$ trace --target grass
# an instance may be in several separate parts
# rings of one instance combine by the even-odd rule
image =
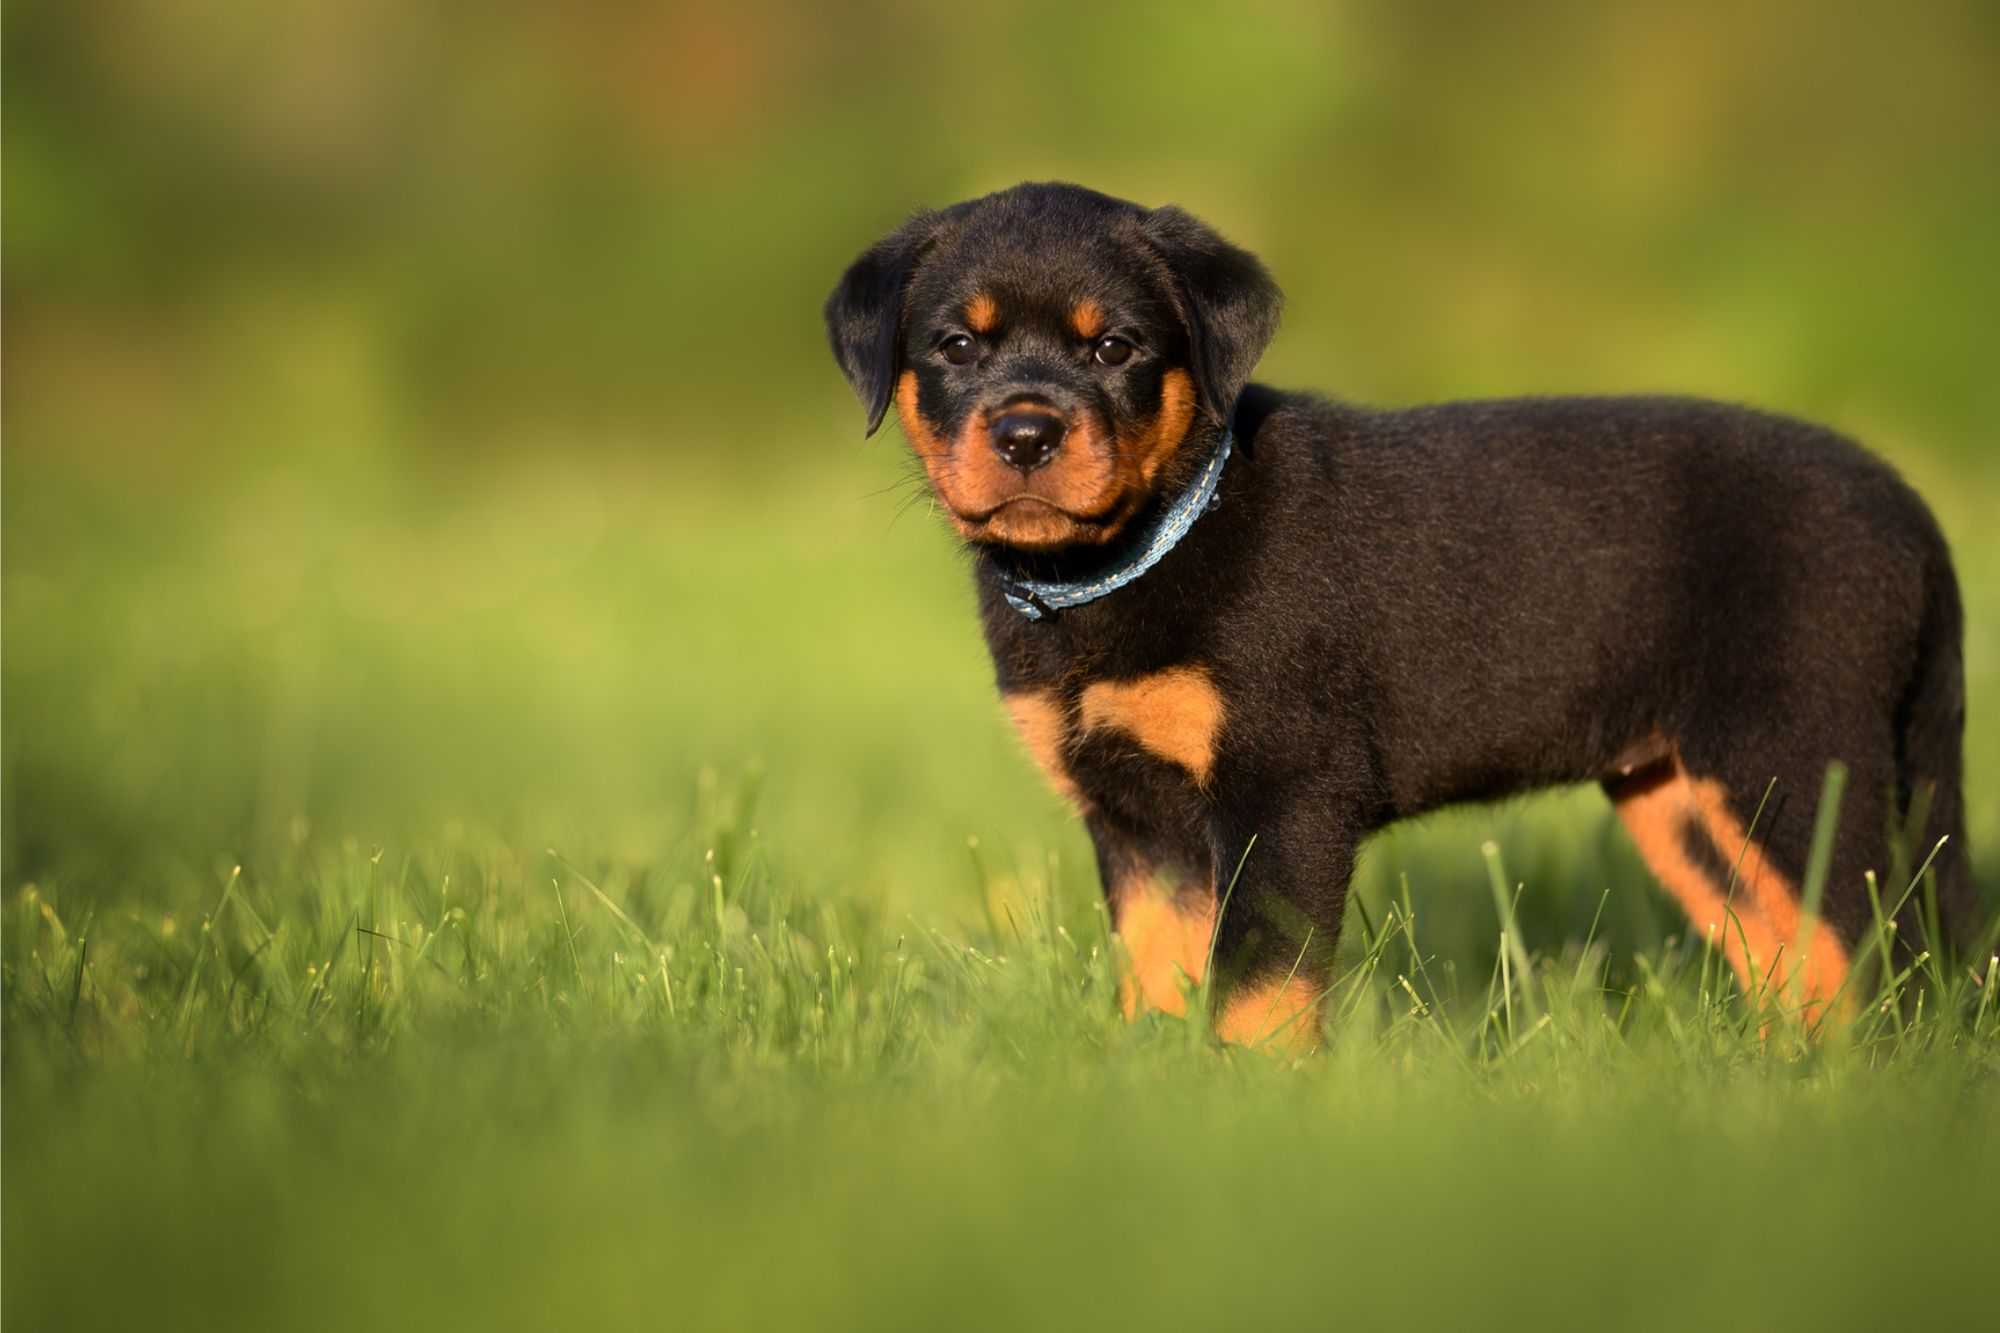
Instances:
[[[1462,1327],[1508,1320],[1650,1328],[1987,1323],[2000,1153],[2000,1014],[1993,975],[1935,977],[1924,1006],[1869,1003],[1855,1026],[1821,1042],[1765,1017],[1675,920],[1594,792],[1448,815],[1376,840],[1363,858],[1324,1052],[1297,1067],[1215,1047],[1199,1023],[1115,1018],[1115,967],[1085,843],[1006,736],[942,536],[869,492],[895,465],[878,449],[751,493],[724,479],[500,473],[447,494],[433,478],[252,473],[184,506],[149,506],[127,480],[10,457],[5,563],[4,1316],[10,1327],[336,1327],[1197,1325],[1314,1318]],[[1990,726],[1974,711],[1974,850],[1994,846]],[[1967,578],[1975,624],[1992,624],[1993,582]],[[1992,496],[1972,482],[1945,498],[1975,515]],[[1991,690],[1991,655],[1974,642],[1974,696]],[[1991,570],[1979,538],[1960,542],[1962,569]]]
[[[998,929],[961,935],[787,892],[758,855],[703,855],[623,872],[480,848],[435,862],[362,853],[274,867],[268,881],[218,874],[200,916],[64,911],[31,889],[8,909],[8,1317],[21,1327],[354,1325],[544,1327],[561,1321],[662,1319],[697,1326],[1013,1325],[1028,1320],[1191,1323],[1321,1312],[1445,1326],[1504,1316],[1681,1328],[1700,1311],[1730,1324],[1860,1326],[1909,1316],[1977,1327],[2000,1168],[1990,1130],[2000,1109],[2000,1018],[1989,982],[1912,1021],[1882,1012],[1823,1045],[1760,1027],[1705,951],[1675,948],[1638,960],[1634,982],[1609,985],[1601,946],[1541,954],[1508,981],[1455,986],[1403,903],[1357,939],[1325,1054],[1298,1068],[1213,1048],[1199,1026],[1162,1018],[1129,1028],[1112,1017],[1113,967],[1100,916],[1071,897],[1010,913]],[[702,830],[716,849],[751,845],[727,823]]]

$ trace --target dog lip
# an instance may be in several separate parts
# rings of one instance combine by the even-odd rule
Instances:
[[[1047,497],[1028,492],[1019,492],[978,511],[959,511],[959,517],[971,522],[983,522],[993,517],[1009,507],[1025,503],[1031,503],[1071,518],[1078,517]]]
[[[1070,509],[1045,496],[1021,491],[988,507],[974,510],[951,507],[957,521],[974,526],[984,526],[1011,507],[1030,503],[1060,516],[1082,530],[1105,532],[1114,527],[1131,507],[1130,498],[1115,494],[1105,503],[1086,510]]]

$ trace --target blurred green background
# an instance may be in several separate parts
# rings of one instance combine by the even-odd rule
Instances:
[[[5,882],[67,878],[95,893],[143,892],[162,856],[242,859],[303,834],[379,845],[467,825],[642,854],[689,809],[702,771],[761,775],[774,852],[844,888],[952,910],[965,836],[1044,836],[1082,868],[1082,846],[1011,749],[986,685],[962,571],[921,504],[899,517],[910,476],[893,431],[871,443],[825,349],[816,309],[845,261],[907,212],[1029,178],[1066,177],[1146,202],[1178,201],[1261,253],[1289,293],[1288,317],[1260,377],[1379,403],[1523,392],[1673,390],[1751,401],[1835,424],[1892,458],[1933,500],[1958,548],[1970,604],[1976,738],[1990,741],[1978,692],[1994,674],[1994,552],[1978,521],[1996,510],[1993,310],[2000,307],[2000,19],[1991,5],[1554,6],[1526,16],[1485,4],[1009,7],[134,3],[20,1],[5,10]],[[1972,746],[1974,832],[1994,831],[1992,744]]]
[[[104,1256],[151,1256],[134,1281],[207,1282],[209,1255],[240,1246],[237,1299],[322,1285],[379,1314],[435,1278],[427,1243],[476,1288],[422,1299],[546,1324],[581,1300],[654,1308],[621,1278],[667,1251],[696,1287],[715,1264],[782,1305],[812,1290],[761,1286],[760,1255],[834,1234],[858,1252],[908,1254],[935,1328],[984,1254],[1034,1254],[1041,1200],[1139,1273],[1137,1232],[1186,1199],[1150,1162],[1261,1184],[1209,1202],[1267,1258],[1304,1272],[1342,1245],[1427,1285],[1365,1290],[1388,1318],[1454,1270],[1542,1310],[1536,1263],[1570,1251],[1622,1328],[1678,1326],[1652,1295],[1683,1276],[1618,1267],[1653,1232],[1602,1226],[1606,1172],[1630,1168],[1690,1248],[1767,1152],[1745,1125],[1809,1127],[1769,1189],[1819,1208],[1780,1267],[1805,1272],[1884,1206],[1910,1171],[1926,1172],[1941,1219],[1990,1119],[1910,1127],[1975,1081],[1956,1066],[1822,1113],[1816,1084],[1694,1094],[1672,1072],[1590,1102],[1596,1056],[1525,1075],[1497,1128],[1462,1085],[1385,1084],[1365,1051],[1296,1093],[1222,1074],[1163,1108],[1150,1065],[1103,1074],[1059,1018],[1086,1001],[1057,987],[1032,1013],[1049,1046],[969,1036],[981,1054],[885,1085],[909,1103],[816,1111],[810,1097],[690,1076],[676,1044],[603,1056],[625,1019],[571,1001],[587,973],[548,926],[549,847],[583,865],[652,927],[704,883],[722,829],[794,903],[866,904],[883,971],[902,981],[902,933],[1045,899],[1074,914],[1096,894],[1086,841],[1018,752],[991,691],[961,560],[920,500],[893,429],[872,441],[825,348],[818,306],[846,262],[911,210],[1042,177],[1190,209],[1262,255],[1289,295],[1286,322],[1258,378],[1380,404],[1519,393],[1677,390],[1823,420],[1890,457],[1933,503],[1954,546],[1967,601],[1972,849],[1990,896],[2000,838],[2000,391],[2000,9],[1990,3],[1396,4],[413,4],[406,0],[12,0],[0,14],[4,51],[4,479],[0,479],[0,889],[7,929],[8,1312],[29,1324],[95,1285]],[[1358,883],[1373,920],[1407,892],[1437,959],[1477,987],[1495,952],[1481,840],[1500,842],[1537,953],[1573,946],[1603,907],[1614,978],[1681,929],[1593,791],[1436,818],[1370,848]],[[310,1009],[354,903],[374,910],[381,880],[427,912],[440,874],[499,905],[452,1003],[361,981],[347,1016],[279,1039],[185,932],[241,864],[242,898],[291,936],[262,958],[246,923],[227,960]],[[1390,1194],[1409,1160],[1463,1179],[1457,1202],[1418,1189],[1318,1247],[1298,1161]],[[1756,1231],[1735,1232],[1700,1290],[1762,1324],[1799,1308],[1755,1279]],[[501,1192],[556,1199],[543,1223],[589,1240],[525,1295],[548,1236]],[[330,1279],[298,1236],[375,1255],[387,1284]],[[1835,1180],[1818,1165],[1900,1135],[1932,1151]],[[1897,1291],[1821,1286],[1822,1322],[1897,1304]],[[1131,1308],[1242,1313],[1227,1290],[1182,1297],[1178,1277]],[[1571,1203],[1496,1238],[1482,1220],[1545,1188]],[[920,1036],[991,1029],[973,987]],[[926,1191],[954,1175],[970,1204],[936,1229]],[[624,968],[617,925],[596,917],[583,956]],[[996,1319],[1046,1315],[1032,1282],[987,1308]],[[1039,1090],[1003,1071],[1047,1057],[1061,1071]],[[827,1259],[865,1305],[873,1270]],[[463,1022],[494,1039],[451,1057],[449,1037]],[[1454,1217],[1437,1259],[1410,1239]],[[1739,1045],[1704,1068],[1763,1068]],[[1064,1293],[1099,1280],[1070,1259]],[[1215,1241],[1189,1216],[1187,1254]]]

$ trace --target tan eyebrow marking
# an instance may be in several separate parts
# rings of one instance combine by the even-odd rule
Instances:
[[[1103,333],[1106,321],[1102,308],[1097,301],[1091,298],[1084,298],[1071,309],[1069,320],[1072,329],[1081,339],[1095,339]]]
[[[967,302],[964,311],[968,326],[975,332],[984,334],[996,327],[999,321],[999,308],[991,294],[983,292],[976,295]]]

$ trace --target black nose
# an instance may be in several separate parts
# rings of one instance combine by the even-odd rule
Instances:
[[[993,448],[1008,465],[1023,472],[1032,471],[1049,463],[1056,454],[1066,430],[1065,423],[1059,418],[1044,411],[1012,411],[1003,413],[993,420],[990,430]]]

